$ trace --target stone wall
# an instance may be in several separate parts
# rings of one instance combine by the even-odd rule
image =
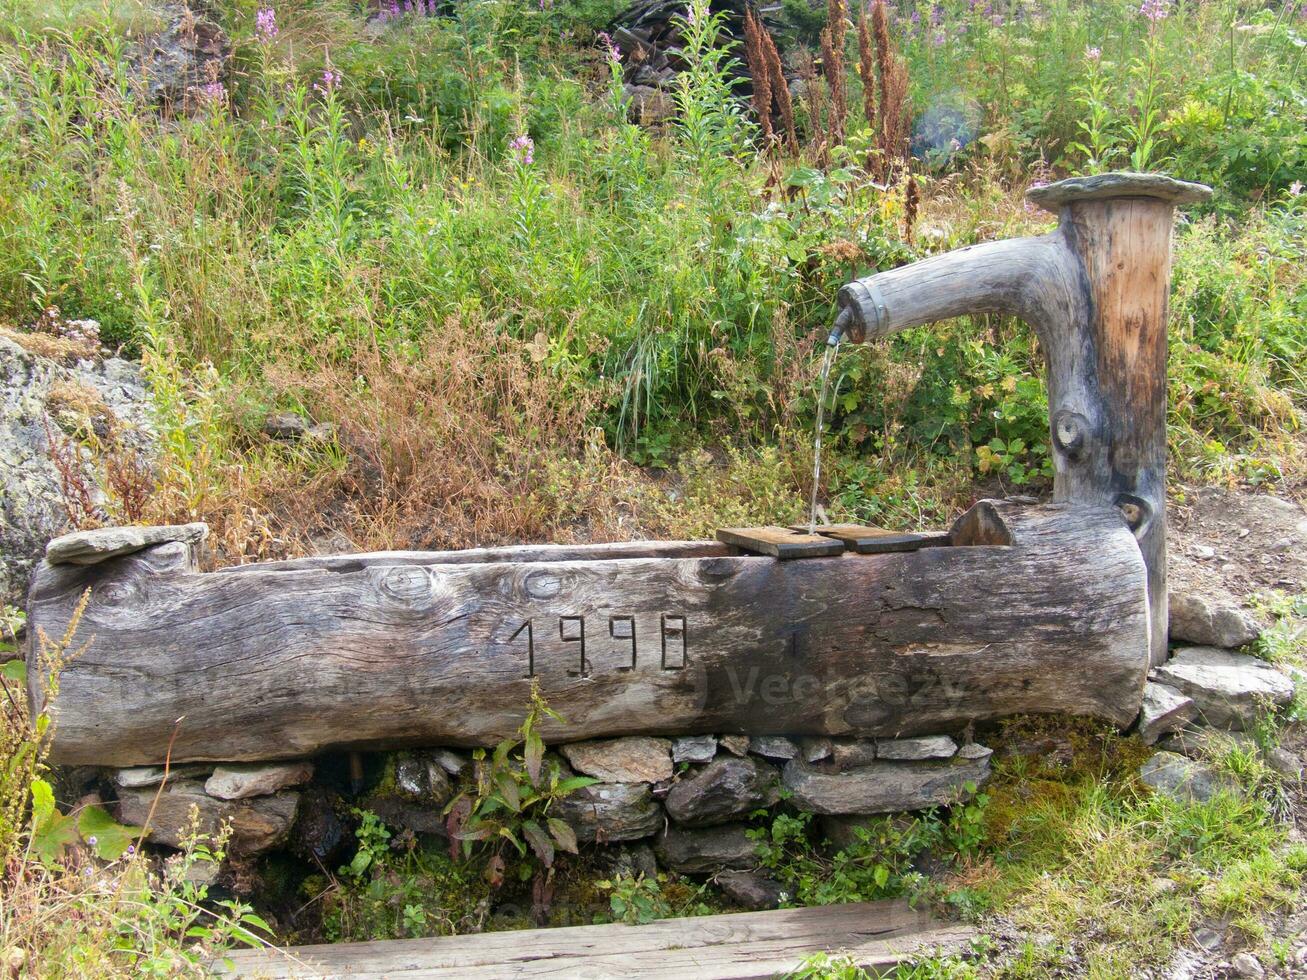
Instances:
[[[722,888],[745,907],[771,907],[783,900],[779,884],[758,873],[754,842],[745,833],[750,814],[783,804],[818,815],[824,835],[837,844],[851,841],[855,826],[867,816],[953,804],[969,797],[989,776],[991,750],[975,742],[960,744],[947,735],[874,740],[725,735],[668,739],[639,736],[565,744],[552,749],[547,759],[566,776],[580,774],[599,780],[558,800],[549,811],[572,826],[583,848],[619,848],[637,874],[665,870],[690,875],[714,875]],[[172,769],[164,789],[162,766],[111,770],[106,774],[118,798],[117,815],[125,824],[140,825],[150,818],[150,841],[169,847],[179,847],[197,811],[201,833],[214,833],[224,820],[232,826],[229,854],[240,860],[281,850],[315,863],[337,862],[350,841],[346,813],[354,807],[374,812],[393,832],[448,837],[446,806],[459,790],[474,785],[473,759],[467,750],[437,748],[365,756],[363,785],[343,787],[339,759],[316,768],[310,760],[265,764],[181,764]]]

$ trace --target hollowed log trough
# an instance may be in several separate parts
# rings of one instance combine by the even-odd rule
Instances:
[[[76,640],[89,646],[63,670],[54,709],[53,762],[121,766],[174,761],[260,760],[309,756],[331,749],[378,749],[417,745],[487,745],[516,731],[534,685],[566,720],[544,731],[551,742],[630,734],[720,733],[885,736],[934,733],[1021,712],[1093,715],[1124,727],[1137,715],[1150,656],[1146,567],[1134,536],[1115,507],[984,501],[958,519],[945,545],[906,553],[842,555],[789,561],[753,556],[714,541],[530,547],[439,553],[381,553],[257,564],[200,573],[192,542],[164,542],[92,565],[42,563],[34,578],[29,607],[31,632],[60,636],[86,590],[91,594]],[[31,694],[41,704],[48,682],[31,652]]]

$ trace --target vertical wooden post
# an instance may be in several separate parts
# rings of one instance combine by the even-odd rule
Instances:
[[[925,322],[972,313],[999,312],[1022,317],[1037,330],[1046,360],[1056,500],[1117,507],[1136,538],[1147,566],[1151,626],[1150,659],[1154,664],[1166,658],[1167,630],[1165,483],[1166,474],[1167,344],[1166,333],[1174,206],[1210,198],[1210,188],[1153,174],[1115,173],[1062,181],[1028,191],[1029,200],[1059,215],[1059,229],[1048,235],[972,246],[850,283],[840,291],[841,330],[855,340],[878,337]]]

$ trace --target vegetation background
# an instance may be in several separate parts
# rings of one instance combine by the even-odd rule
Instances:
[[[459,547],[500,542],[709,535],[714,527],[804,518],[811,478],[816,368],[838,287],[852,277],[973,242],[1047,230],[1055,219],[1022,203],[1030,182],[1109,169],[1161,170],[1215,187],[1214,201],[1182,216],[1175,237],[1169,424],[1173,483],[1264,487],[1301,500],[1306,484],[1307,207],[1307,25],[1302,4],[1243,0],[945,0],[883,9],[903,66],[911,157],[885,150],[882,116],[865,113],[855,20],[825,39],[829,79],[812,71],[827,13],[787,0],[796,35],[782,39],[804,83],[794,102],[798,145],[765,137],[731,69],[746,52],[714,46],[720,21],[697,3],[671,118],[652,128],[632,121],[622,96],[621,57],[600,34],[619,10],[610,0],[460,0],[439,13],[334,0],[216,0],[205,7],[234,41],[230,72],[193,89],[184,112],[160,113],[141,91],[135,47],[169,12],[143,0],[0,0],[0,330],[21,339],[84,316],[100,321],[102,341],[142,360],[154,394],[161,459],[151,472],[125,467],[113,433],[71,423],[63,435],[107,468],[112,521],[210,522],[219,564],[322,550]],[[1091,972],[1124,976],[1139,958],[1164,954],[1212,903],[1241,916],[1255,941],[1266,910],[1294,900],[1304,866],[1266,793],[1237,812],[1164,812],[1134,797],[1117,751],[1097,736],[1082,743],[1085,765],[1034,803],[1000,782],[986,852],[966,837],[954,849],[971,871],[955,903],[1001,908],[1058,937],[1049,954],[1027,949],[1032,976],[1083,934],[1085,894],[1101,899]],[[1047,409],[1038,344],[1022,322],[988,315],[917,328],[881,345],[843,348],[836,362],[820,495],[828,517],[904,527],[937,526],[978,495],[1048,488]],[[149,936],[183,936],[205,899],[175,881],[164,889]],[[328,436],[289,444],[264,437],[263,420],[281,410],[329,424]],[[27,949],[58,916],[18,917],[7,905],[5,949]],[[153,962],[164,973],[192,962],[183,938],[174,952],[125,961],[105,945],[103,970]],[[1125,894],[1180,865],[1178,898]],[[1288,613],[1267,654],[1296,657],[1301,637]],[[145,921],[116,905],[118,945],[131,951]],[[248,909],[234,907],[210,942],[230,942]],[[75,974],[96,953],[61,931]],[[899,840],[878,852],[899,883]],[[820,864],[790,867],[796,881],[832,873]],[[634,888],[622,908],[660,901]],[[42,886],[84,895],[57,875]]]

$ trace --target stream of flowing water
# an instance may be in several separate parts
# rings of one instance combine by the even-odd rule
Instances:
[[[817,499],[820,480],[825,404],[827,398],[831,367],[838,348],[838,342],[827,346],[824,355],[819,378],[819,399],[817,405],[814,447],[813,479],[810,502],[809,534],[814,534],[817,522]]]

